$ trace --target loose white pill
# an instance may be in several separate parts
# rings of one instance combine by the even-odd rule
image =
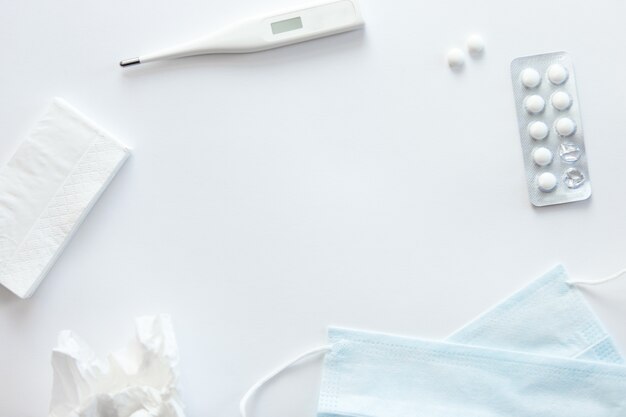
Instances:
[[[568,109],[572,105],[572,100],[569,94],[563,91],[558,91],[552,95],[551,100],[553,107],[560,111]]]
[[[472,34],[467,38],[466,45],[468,50],[471,55],[477,56],[483,53],[485,47],[484,40],[480,35],[476,34]]]
[[[525,98],[524,105],[527,111],[532,114],[536,114],[542,112],[545,107],[545,100],[541,96],[537,95],[532,95]]]
[[[540,84],[541,80],[541,76],[539,72],[533,68],[527,68],[522,71],[521,76],[521,80],[523,85],[528,88],[535,88]]]
[[[529,134],[533,139],[537,140],[541,140],[545,139],[548,135],[549,131],[548,126],[543,122],[539,121],[535,121],[530,124],[528,128]]]
[[[465,58],[464,54],[462,50],[458,48],[454,48],[448,51],[447,57],[447,61],[449,66],[453,69],[459,69],[463,66],[465,62]]]
[[[554,174],[547,172],[540,174],[537,178],[537,185],[539,189],[543,192],[549,192],[553,190],[556,186],[557,182],[556,176]]]
[[[536,164],[540,166],[544,166],[548,165],[552,162],[553,156],[552,152],[548,149],[544,147],[540,147],[533,151],[533,159]]]
[[[576,130],[576,124],[572,119],[565,117],[558,119],[555,123],[555,129],[558,134],[563,137],[570,136],[574,134]]]
[[[547,73],[548,78],[550,82],[556,85],[561,85],[567,80],[568,76],[568,71],[563,65],[559,64],[553,64],[548,68]]]

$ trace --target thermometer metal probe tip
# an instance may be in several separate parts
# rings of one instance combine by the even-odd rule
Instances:
[[[123,67],[139,64],[141,63],[140,59],[137,57],[135,58],[133,58],[120,61],[120,66]]]

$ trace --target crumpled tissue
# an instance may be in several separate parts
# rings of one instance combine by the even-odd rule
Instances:
[[[53,390],[49,417],[185,417],[178,389],[178,372],[179,356],[171,319],[168,315],[136,317],[136,338],[124,349],[111,353],[105,361],[99,359],[90,347],[79,337],[70,331],[64,331],[60,333],[57,347],[53,350],[52,363],[54,374]]]

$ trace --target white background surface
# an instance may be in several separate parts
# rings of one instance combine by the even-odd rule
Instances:
[[[32,299],[23,301],[0,288],[0,416],[17,417],[46,416],[52,381],[50,354],[60,329],[73,329],[101,354],[121,346],[133,335],[133,316],[168,311],[173,317],[182,358],[182,383],[189,416],[236,417],[239,397],[262,374],[303,350],[325,343],[325,328],[332,324],[433,338],[442,338],[482,311],[560,262],[577,278],[601,277],[625,266],[626,110],[624,2],[615,0],[576,5],[570,1],[476,2],[361,1],[367,30],[254,55],[203,57],[125,69],[118,68],[117,61],[199,35],[233,20],[297,3],[289,0],[185,1],[148,0],[72,1],[2,1],[0,36],[2,40],[0,161],[6,162],[53,96],[61,96],[135,149],[132,157],[108,189]],[[508,67],[513,57],[557,50],[571,52],[576,68],[594,191],[591,201],[536,210],[528,203]],[[313,361],[269,386],[252,406],[254,416],[314,416],[320,363]],[[588,297],[625,352],[626,282],[594,289]],[[486,55],[456,75],[444,65],[445,52],[475,30],[487,39]]]

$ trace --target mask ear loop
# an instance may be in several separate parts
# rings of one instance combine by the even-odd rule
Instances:
[[[570,280],[566,281],[568,285],[577,286],[586,286],[584,285],[591,286],[600,285],[605,283],[619,279],[626,275],[626,268],[616,273],[605,278],[597,280]]]
[[[320,347],[308,351],[302,354],[268,374],[251,387],[242,398],[240,402],[240,413],[242,417],[247,417],[247,406],[249,401],[258,391],[261,388],[273,379],[294,365],[309,357],[323,354],[325,355],[332,350],[332,345],[328,345]]]

